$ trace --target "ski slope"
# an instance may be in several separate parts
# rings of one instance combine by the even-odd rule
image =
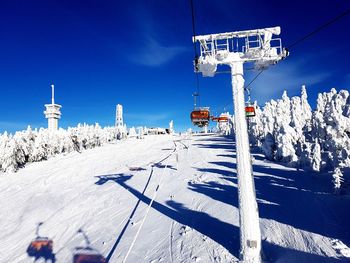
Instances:
[[[85,233],[91,246],[112,262],[237,262],[239,250],[239,230],[235,150],[233,139],[210,133],[209,135],[175,136],[166,135],[156,136],[146,136],[145,140],[129,139],[79,153],[75,152],[55,157],[43,162],[30,164],[16,173],[1,174],[0,195],[0,221],[2,228],[0,235],[0,262],[34,262],[25,251],[35,235],[36,225],[43,222],[38,234],[53,239],[56,262],[71,262],[75,248],[88,245],[79,229]],[[256,190],[260,216],[260,225],[263,239],[262,244],[265,262],[350,262],[350,217],[349,209],[350,201],[347,196],[333,196],[329,177],[299,171],[266,161],[261,154],[254,153],[254,170]],[[41,259],[35,262],[45,262]]]

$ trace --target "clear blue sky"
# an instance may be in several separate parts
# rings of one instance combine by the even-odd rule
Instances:
[[[188,0],[126,1],[111,0],[79,1],[69,0],[21,1],[2,1],[0,12],[0,90],[0,132],[25,129],[28,124],[34,127],[46,127],[47,123],[43,113],[45,103],[49,103],[51,94],[50,84],[54,82],[56,89],[56,102],[63,105],[60,127],[74,126],[80,122],[93,123],[98,122],[101,126],[114,125],[115,105],[120,102],[124,107],[124,117],[127,125],[166,126],[172,118],[178,131],[191,127],[189,114],[193,107],[192,93],[196,90],[192,62],[193,54],[190,6]],[[307,85],[310,101],[313,107],[318,92],[328,91],[333,87],[350,90],[349,50],[350,36],[350,15],[293,48],[289,58],[265,72],[252,86],[252,95],[262,106],[268,99],[280,97],[285,88],[290,95],[299,95],[301,83]],[[317,1],[270,1],[194,0],[196,15],[197,34],[202,34],[268,27],[281,25],[283,45],[287,46],[296,40],[350,7],[349,0]],[[200,89],[202,105],[209,106],[219,112],[232,101],[231,96],[230,75],[220,74],[212,78],[200,78]],[[247,72],[246,77],[247,83],[253,76],[255,72]],[[230,106],[225,109],[232,111]]]

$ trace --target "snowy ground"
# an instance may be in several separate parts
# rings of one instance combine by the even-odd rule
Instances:
[[[14,174],[1,174],[0,197],[0,223],[2,227],[0,234],[0,262],[34,262],[25,251],[34,237],[37,223],[44,222],[38,234],[53,239],[56,262],[71,262],[75,248],[87,245],[78,229],[82,229],[89,239],[91,246],[113,262],[121,262],[127,257],[126,262],[236,262],[239,250],[239,237],[236,170],[234,142],[226,137],[215,135],[200,135],[189,137],[165,136],[148,136],[143,140],[132,139],[78,153],[72,153],[52,158],[47,161],[28,165]],[[329,178],[307,173],[268,162],[259,154],[255,154],[254,170],[260,216],[265,262],[350,262],[350,201],[349,196],[335,196],[331,194],[331,184]],[[152,208],[148,206],[153,198]]]

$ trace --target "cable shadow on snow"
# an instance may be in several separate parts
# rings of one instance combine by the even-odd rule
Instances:
[[[334,211],[324,211],[324,203],[337,206],[340,201],[337,197],[329,193],[322,191],[316,187],[318,178],[310,175],[303,171],[287,170],[258,165],[253,165],[254,177],[259,209],[259,214],[261,218],[272,219],[284,224],[290,225],[296,228],[332,238],[341,238],[342,241],[349,242],[350,227],[336,227],[337,223],[333,221],[329,218]],[[231,192],[235,192],[235,199],[237,199],[237,180],[235,170],[236,164],[228,162],[210,162],[222,168],[196,168],[202,172],[215,173],[221,175],[221,179],[231,181],[235,185],[229,186],[215,182],[202,182],[198,184],[194,183],[189,188],[194,191],[207,195],[214,199],[228,204],[232,204],[232,195],[227,193],[227,197],[222,193],[223,189]],[[350,220],[350,213],[345,213],[340,208],[338,212],[341,216],[341,221],[347,226],[345,219]]]
[[[133,217],[137,209],[141,202],[139,198],[128,219],[128,220],[122,229],[111,249],[106,258],[107,262],[108,262],[114,253],[118,245]],[[94,184],[99,185],[103,185],[108,182],[110,181],[114,181],[119,180],[120,175],[102,175],[100,176],[95,176],[100,179]],[[146,184],[142,193],[143,195],[148,186],[153,174],[153,169],[150,174]],[[133,175],[125,175],[123,180],[129,180],[132,176]]]
[[[208,144],[194,143],[196,144],[191,144],[195,147],[207,149],[220,149],[227,150],[228,152],[232,152],[235,150],[232,148],[232,144],[228,143],[212,144]]]
[[[208,143],[216,142],[225,143],[229,142],[233,142],[234,140],[235,139],[231,136],[229,136],[219,135],[213,138],[213,136],[212,135],[208,135],[207,138],[197,139],[196,142],[210,142]]]
[[[227,249],[231,254],[237,258],[239,257],[239,229],[233,225],[219,220],[206,213],[188,209],[184,205],[173,200],[168,200],[165,205],[155,201],[153,203],[151,207],[160,213],[174,220],[180,224],[188,226],[218,243]],[[295,250],[290,248],[286,248],[270,243],[265,240],[262,241],[263,250],[265,254],[265,262],[279,262],[280,258],[284,262],[295,262],[295,258],[300,262],[311,263],[322,262],[344,262],[340,260],[332,258],[326,258],[322,256],[305,252]],[[132,175],[120,174],[112,174],[104,176],[103,181],[106,182],[111,181],[116,183],[126,189],[141,201],[147,205],[150,205],[151,199],[132,187],[129,186],[126,182],[131,179]],[[223,189],[227,191],[229,189]]]
[[[182,204],[170,199],[165,205],[155,201],[152,203],[152,208],[164,215],[174,220],[180,224],[186,225],[211,239],[224,247],[233,255],[238,258],[239,240],[239,232],[237,227],[217,219],[204,212],[197,211],[189,209]],[[126,189],[136,197],[140,201],[148,205],[149,205],[152,199],[127,184],[127,181],[131,179],[132,175],[120,174],[112,174],[101,177],[99,181],[95,184],[102,185],[108,181],[112,181]]]

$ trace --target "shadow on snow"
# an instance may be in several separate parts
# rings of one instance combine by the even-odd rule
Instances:
[[[350,242],[350,228],[347,222],[350,222],[350,214],[343,208],[349,206],[349,200],[331,194],[331,177],[324,178],[320,175],[286,167],[281,169],[277,167],[270,167],[268,161],[265,161],[266,165],[253,165],[253,169],[255,176],[255,183],[259,209],[259,215],[261,218],[272,219],[281,223],[295,227],[295,228],[333,238],[337,238],[349,244]],[[203,173],[214,173],[219,175],[221,179],[228,180],[236,185],[229,185],[214,181],[198,182],[200,183],[193,182],[189,183],[189,189],[210,197],[216,200],[238,207],[238,200],[236,166],[233,162],[235,157],[235,146],[232,140],[228,143],[218,140],[218,143],[211,144],[194,144],[201,148],[222,149],[230,153],[217,155],[229,161],[209,162],[208,168],[197,168],[197,170]],[[315,255],[304,253],[305,262],[325,262],[321,260],[326,258]],[[274,255],[286,253],[285,251],[292,255],[294,253],[302,253],[290,249],[279,247],[280,251],[273,251]],[[263,242],[267,254],[269,254],[269,250],[274,249],[279,246]],[[252,154],[256,160],[265,160],[262,155],[255,151]],[[329,257],[326,262],[331,262]]]

